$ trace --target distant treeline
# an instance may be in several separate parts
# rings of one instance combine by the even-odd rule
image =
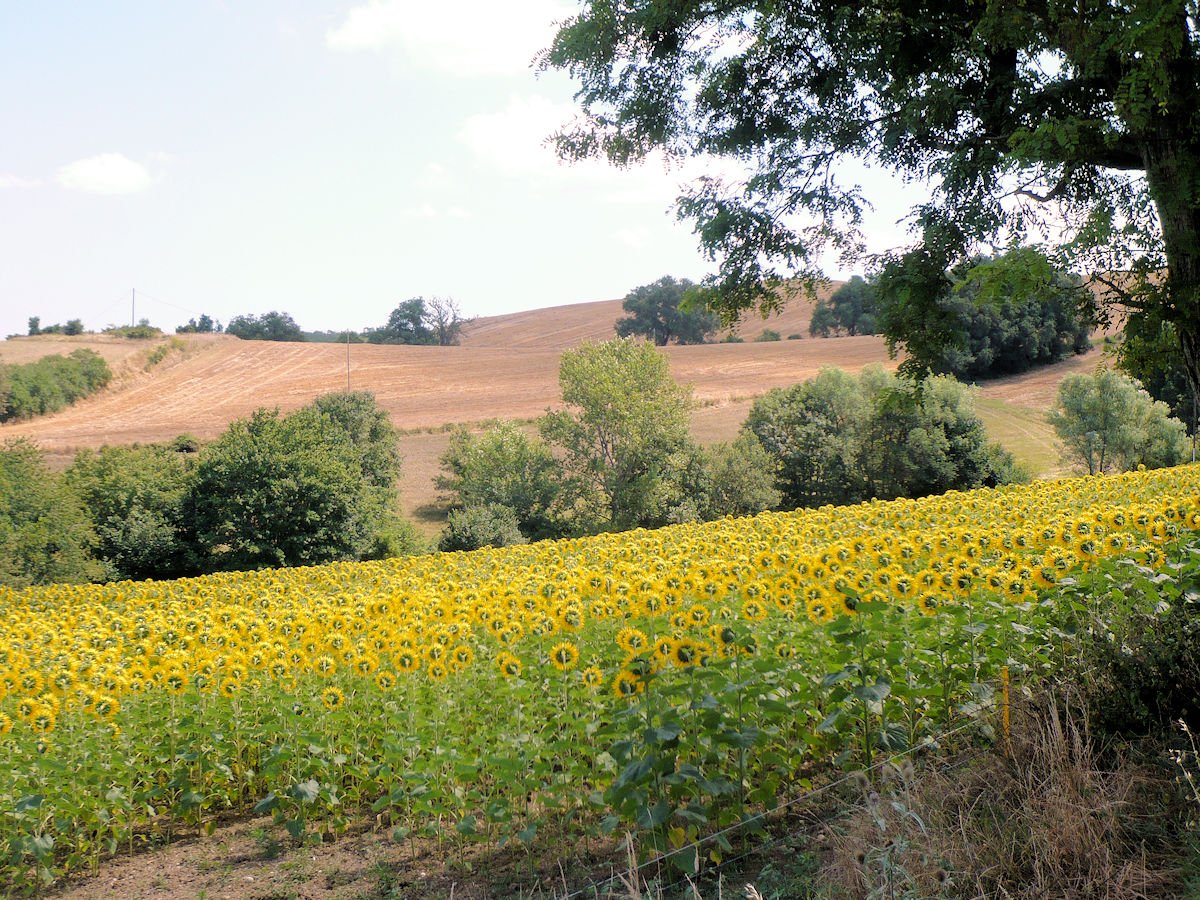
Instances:
[[[272,311],[259,315],[241,315],[233,317],[225,328],[226,333],[244,340],[261,340],[291,342],[337,342],[449,346],[458,344],[462,328],[469,320],[464,318],[456,302],[451,298],[435,297],[431,298],[415,297],[402,302],[390,313],[387,321],[382,326],[355,331],[304,331],[288,312]],[[213,332],[221,327],[206,315],[198,321],[194,320],[176,331]]]
[[[92,350],[78,349],[66,356],[50,355],[31,363],[15,365],[0,365],[0,422],[24,419],[55,412],[99,390],[110,382],[113,374],[104,359]]]

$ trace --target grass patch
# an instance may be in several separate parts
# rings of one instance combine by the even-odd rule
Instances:
[[[990,438],[1003,446],[1037,478],[1048,477],[1059,474],[1062,468],[1057,440],[1053,429],[1048,422],[1044,410],[1020,406],[1001,400],[980,397],[976,399],[976,409],[986,428]]]

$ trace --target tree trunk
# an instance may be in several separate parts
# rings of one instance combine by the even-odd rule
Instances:
[[[1174,326],[1179,338],[1186,370],[1193,392],[1200,392],[1200,143],[1191,135],[1160,134],[1152,137],[1143,144],[1142,150],[1148,187],[1159,217],[1168,269],[1162,317]]]

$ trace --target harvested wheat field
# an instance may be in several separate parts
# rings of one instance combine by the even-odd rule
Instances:
[[[264,406],[289,411],[347,385],[347,349],[337,344],[249,342],[225,335],[186,335],[155,342],[87,335],[20,338],[0,343],[0,362],[22,362],[83,347],[102,353],[117,373],[112,385],[97,396],[44,419],[0,426],[0,439],[23,437],[36,441],[57,465],[64,467],[77,450],[111,444],[163,441],[185,432],[213,439],[232,421]],[[609,338],[621,312],[620,301],[599,301],[474,320],[464,332],[461,347],[439,347],[354,344],[349,349],[349,387],[371,390],[401,432],[405,462],[401,493],[404,511],[433,526],[441,517],[433,482],[449,439],[447,425],[478,423],[490,419],[532,419],[558,403],[557,371],[561,351],[585,341]],[[676,380],[693,384],[698,405],[692,419],[696,438],[705,443],[734,438],[754,398],[771,389],[803,381],[829,365],[855,372],[872,363],[894,368],[880,337],[833,338],[665,347]],[[1092,370],[1101,358],[1095,352],[1033,373],[986,384],[980,410],[989,426],[1041,475],[1055,472],[1056,452],[1043,415],[1065,373]],[[765,321],[753,316],[738,329],[751,338],[767,326],[783,334],[806,334],[812,305],[796,298],[780,314]],[[166,343],[169,351],[157,365],[146,365],[151,352]]]

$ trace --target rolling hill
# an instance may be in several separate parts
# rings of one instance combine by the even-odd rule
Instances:
[[[168,439],[185,432],[207,439],[217,436],[230,422],[264,406],[290,411],[326,392],[350,388],[371,390],[401,431],[405,466],[401,492],[404,509],[434,529],[441,516],[433,482],[449,439],[448,426],[497,419],[530,420],[558,403],[557,369],[560,352],[585,340],[606,340],[621,312],[620,301],[599,301],[476,319],[464,331],[461,347],[350,345],[327,344],[248,342],[224,335],[185,335],[157,342],[132,341],[102,336],[16,338],[0,343],[0,362],[25,362],[43,355],[87,346],[103,354],[118,375],[108,390],[52,416],[0,427],[0,439],[24,437],[37,441],[60,467],[79,449]],[[693,384],[699,405],[693,415],[694,433],[703,443],[733,438],[755,397],[772,388],[794,384],[831,365],[855,371],[874,363],[894,368],[880,337],[809,339],[665,347],[675,379]],[[1053,473],[1057,464],[1051,433],[1042,415],[1066,373],[1094,368],[1099,356],[1090,354],[1030,374],[988,383],[982,390],[981,412],[996,436],[1040,474]],[[798,298],[771,320],[750,319],[739,330],[750,339],[767,326],[783,334],[806,333],[812,304]],[[170,351],[157,365],[147,366],[151,350],[169,340]]]

